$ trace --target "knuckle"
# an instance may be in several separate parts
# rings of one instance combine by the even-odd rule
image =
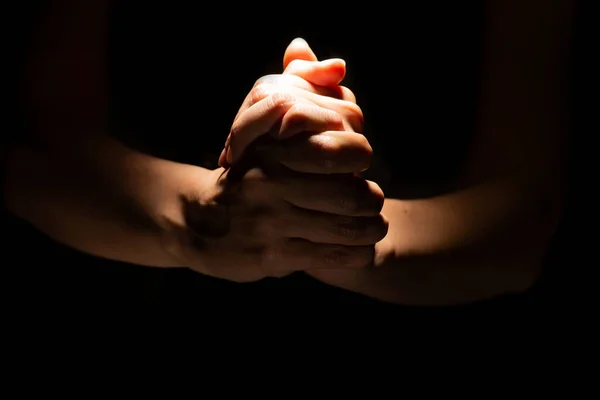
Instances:
[[[289,93],[289,84],[286,86],[284,79],[281,75],[266,75],[257,80],[251,90],[250,95],[251,104],[256,104],[266,99],[265,106],[270,109],[288,105],[295,103],[295,97]]]
[[[260,253],[260,260],[259,265],[261,270],[265,276],[275,276],[279,275],[281,271],[278,270],[277,266],[279,265],[282,258],[282,251],[279,247],[271,245],[266,245],[261,248]]]
[[[342,115],[341,115],[336,111],[320,107],[321,118],[330,126],[330,129],[343,129],[343,125],[344,123]]]
[[[367,203],[370,209],[375,213],[380,213],[383,207],[385,200],[385,195],[383,191],[380,186],[376,183],[371,181],[366,181],[369,187],[369,200]]]
[[[362,207],[359,200],[355,196],[349,195],[340,196],[338,204],[342,211],[350,215],[355,215],[361,212]]]
[[[272,242],[262,247],[259,262],[259,269],[264,277],[277,278],[281,278],[286,276],[293,272],[293,268],[287,263],[285,261],[288,256],[285,243],[280,242]]]
[[[385,217],[381,214],[371,217],[353,217],[345,216],[339,217],[337,221],[334,225],[335,236],[342,238],[351,243],[374,244],[380,241],[387,235],[389,223]]]
[[[253,203],[258,202],[268,202],[275,190],[275,183],[268,178],[264,171],[260,168],[253,168],[247,171],[239,185],[239,193],[242,198]]]
[[[265,84],[261,84],[257,86],[256,86],[251,90],[250,95],[250,101],[251,105],[255,104],[261,101],[267,97],[272,93],[272,88]]]
[[[348,101],[356,104],[357,101],[354,93],[352,90],[345,86],[340,86],[342,94],[342,100]]]
[[[382,191],[377,184],[365,180],[359,177],[352,177],[352,180],[348,183],[339,191],[341,195],[340,200],[340,205],[344,211],[350,215],[366,215],[377,216],[381,211],[385,198]]]
[[[358,223],[358,219],[353,217],[349,217],[341,216],[343,217],[338,217],[338,219],[334,225],[335,234],[340,237],[352,242],[357,240],[363,237],[365,233],[365,228],[362,224]]]
[[[325,134],[312,135],[309,139],[315,147],[319,149],[319,151],[325,155],[336,155],[340,153],[343,149],[343,144],[338,140],[336,140],[336,137],[325,133]]]
[[[330,109],[324,107],[316,106],[317,108],[319,117],[324,120],[330,122],[336,122],[340,124],[344,121],[342,117],[337,111]]]
[[[286,123],[291,126],[299,126],[308,131],[312,131],[325,128],[331,130],[334,129],[343,129],[343,119],[341,115],[335,111],[319,106],[296,102],[285,114]]]
[[[244,248],[245,254],[249,262],[248,274],[254,277],[251,281],[261,280],[262,278],[271,276],[274,272],[273,266],[277,264],[275,260],[276,254],[273,253],[268,245],[263,243],[264,244],[256,244]]]
[[[256,80],[254,85],[253,87],[255,88],[259,86],[271,86],[276,85],[279,80],[280,82],[281,76],[277,74],[268,74],[263,76]]]
[[[389,222],[386,217],[381,214],[379,214],[375,223],[374,236],[375,241],[377,242],[385,238],[387,235],[389,228]]]
[[[351,101],[344,101],[343,104],[343,111],[344,109],[346,115],[361,119],[361,121],[364,117],[363,112],[360,106],[357,104]]]
[[[244,178],[244,183],[247,184],[260,183],[267,182],[268,178],[266,174],[263,170],[264,169],[256,167],[250,169],[245,173]]]
[[[274,110],[293,106],[296,102],[296,97],[288,93],[280,91],[277,91],[272,93],[264,99],[265,103],[265,108],[268,110]]]
[[[373,157],[373,149],[368,140],[364,135],[357,133],[354,139],[353,146],[352,157],[358,169],[365,170],[369,168],[371,164]]]
[[[364,171],[370,167],[373,155],[373,150],[370,144],[364,135],[357,133],[352,133],[348,132],[343,138],[333,135],[325,133],[311,136],[309,140],[312,146],[319,152],[320,156],[318,160],[326,168],[332,169],[340,163],[346,163],[353,166],[355,171]]]
[[[343,150],[343,145],[333,136],[325,134],[320,134],[316,135],[312,135],[309,139],[309,141],[314,148],[318,151],[319,156],[315,161],[326,169],[332,169],[336,166],[338,157]]]
[[[338,268],[359,268],[367,266],[372,262],[374,253],[374,246],[335,246],[330,249],[323,258],[326,265]]]
[[[357,133],[354,138],[355,139],[355,143],[356,149],[360,150],[366,156],[370,158],[372,157],[373,153],[373,149],[370,143],[367,138],[363,134]]]
[[[257,80],[253,86],[251,90],[250,95],[251,103],[253,104],[257,103],[272,94],[274,90],[275,84],[277,80],[277,75],[265,75]]]
[[[347,119],[350,125],[356,132],[360,133],[363,131],[364,121],[364,115],[362,109],[355,102],[349,101],[344,101],[342,104],[340,113]]]
[[[307,119],[306,113],[307,109],[307,105],[300,103],[295,103],[288,111],[285,116],[286,121],[291,125],[302,124],[306,123]]]
[[[354,246],[351,251],[352,251],[352,259],[355,267],[365,267],[371,265],[373,261],[375,252],[375,248],[372,244],[371,246]]]
[[[329,251],[324,255],[322,259],[325,265],[328,266],[339,268],[347,267],[352,260],[349,254],[348,250],[341,247],[335,247]]]

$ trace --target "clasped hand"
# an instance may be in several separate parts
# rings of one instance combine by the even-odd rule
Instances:
[[[381,212],[385,196],[378,185],[362,178],[360,173],[369,167],[373,150],[362,133],[363,123],[362,113],[351,91],[339,85],[345,74],[345,63],[336,59],[319,62],[304,40],[295,40],[288,48],[284,57],[284,72],[279,75],[269,75],[257,80],[236,116],[219,162],[222,167],[213,171],[207,191],[187,203],[186,220],[192,231],[180,251],[192,268],[209,275],[239,282],[255,281],[267,277],[281,277],[296,271],[309,271],[319,269],[349,269],[366,268],[373,263],[374,247],[387,233],[387,222]]]

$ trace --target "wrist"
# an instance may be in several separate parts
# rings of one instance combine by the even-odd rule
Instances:
[[[201,237],[215,235],[220,226],[225,226],[227,216],[217,212],[214,206],[214,199],[218,191],[217,181],[223,172],[223,168],[212,170],[190,165],[167,162],[161,168],[159,174],[164,185],[169,190],[161,190],[162,194],[149,198],[153,199],[145,207],[147,215],[152,215],[156,225],[161,233],[161,248],[176,266],[188,267],[200,271],[204,270],[204,248],[201,241]]]
[[[193,193],[197,193],[196,198],[202,197],[211,171],[198,167],[156,158],[134,151],[107,137],[91,134],[84,139],[71,142],[70,152],[60,145],[44,146],[24,146],[19,149],[12,149],[5,160],[6,174],[3,184],[6,206],[11,212],[62,244],[95,256],[141,265],[163,267],[182,266],[181,262],[164,249],[163,243],[171,241],[174,226],[186,227],[182,199],[193,198]]]

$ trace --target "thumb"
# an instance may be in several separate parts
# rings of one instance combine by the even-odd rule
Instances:
[[[328,87],[338,86],[343,79],[344,79],[346,71],[346,65],[344,60],[339,58],[335,58],[322,61],[317,61],[293,60],[286,69],[283,74],[298,76],[314,85]]]
[[[338,86],[345,76],[346,72],[346,68],[345,61],[339,58],[327,60],[319,62],[315,54],[305,40],[301,38],[295,38],[288,46],[285,52],[283,61],[284,73],[298,76],[315,85],[322,86]]]
[[[285,70],[288,66],[293,60],[318,61],[317,57],[308,44],[304,39],[300,38],[296,38],[290,43],[286,49],[283,59],[283,69]]]

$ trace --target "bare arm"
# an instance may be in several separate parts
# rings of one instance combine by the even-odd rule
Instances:
[[[453,304],[489,298],[502,294],[526,290],[534,283],[562,211],[568,117],[567,84],[573,9],[573,2],[566,0],[552,2],[536,1],[488,1],[486,57],[478,136],[468,166],[462,177],[461,189],[443,196],[411,201],[387,198],[383,211],[390,221],[389,235],[378,244],[380,257],[375,269],[346,273],[316,271],[315,276],[329,283],[389,301],[412,304]]]
[[[127,148],[106,134],[107,88],[107,54],[108,0],[79,1],[75,0],[57,0],[49,2],[33,35],[34,39],[26,63],[25,81],[22,86],[23,99],[31,134],[26,141],[10,148],[3,159],[5,173],[3,189],[7,208],[56,240],[85,252],[99,256],[143,265],[172,266],[176,264],[164,250],[171,224],[181,220],[179,198],[184,188],[196,188],[209,171],[197,167],[178,164],[148,156]]]

